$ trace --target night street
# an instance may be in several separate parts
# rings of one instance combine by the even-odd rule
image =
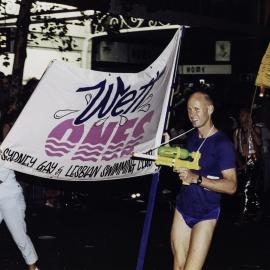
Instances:
[[[128,180],[126,184],[116,182],[104,183],[87,183],[88,189],[93,191],[86,193],[78,190],[86,189],[80,183],[77,192],[70,192],[70,187],[65,188],[65,196],[56,208],[43,206],[42,202],[36,204],[32,203],[28,208],[27,217],[28,231],[36,247],[39,257],[39,266],[41,270],[85,270],[89,269],[100,270],[106,269],[123,270],[135,270],[139,251],[140,240],[147,205],[146,201],[151,179],[146,176],[142,181]],[[234,225],[238,208],[238,196],[233,197],[227,196],[223,198],[223,210],[204,269],[215,270],[270,269],[268,257],[270,250],[269,244],[270,236],[268,230],[270,223],[270,217],[259,223],[251,223],[241,227]],[[172,270],[172,260],[169,240],[170,228],[173,212],[173,194],[169,193],[162,178],[159,185],[145,261],[144,270]],[[0,259],[0,270],[21,270],[26,268],[21,256],[3,223],[0,229],[1,244]],[[140,192],[144,189],[146,194],[140,193],[142,197],[133,199],[128,191]],[[119,192],[119,187],[124,191]],[[77,185],[72,183],[73,188]]]
[[[270,112],[270,1],[220,0],[191,1],[91,0],[0,0],[0,270],[183,270],[270,270]],[[180,212],[174,218],[175,208]]]

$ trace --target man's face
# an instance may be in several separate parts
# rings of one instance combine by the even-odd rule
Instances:
[[[199,128],[204,126],[207,122],[209,122],[211,118],[211,114],[213,110],[213,106],[209,103],[201,93],[194,93],[190,98],[187,105],[188,115],[193,127]]]

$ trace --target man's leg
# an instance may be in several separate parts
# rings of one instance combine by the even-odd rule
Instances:
[[[208,252],[217,220],[215,219],[211,219],[213,220],[205,220],[198,223],[192,228],[190,243],[190,244],[187,257],[185,266],[184,270],[198,270],[202,269],[204,263]]]
[[[188,252],[191,233],[191,228],[187,226],[181,214],[176,210],[175,211],[171,233],[171,241],[172,251],[174,258],[174,264],[173,269],[176,270],[180,270],[185,269],[184,267],[185,265]]]
[[[21,252],[24,258],[26,263],[30,266],[34,264],[37,260],[37,255],[34,247],[29,237],[26,233],[26,226],[24,218],[25,218],[25,203],[23,195],[20,193],[13,196],[3,199],[1,203],[1,211],[5,222],[14,240]]]

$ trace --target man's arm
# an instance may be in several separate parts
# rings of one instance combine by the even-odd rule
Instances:
[[[238,137],[239,129],[236,129],[234,132],[233,136],[233,140],[236,156],[236,161],[237,167],[239,171],[245,169],[246,165],[245,160],[243,163],[243,159],[241,153],[240,155],[239,146]]]
[[[212,191],[229,194],[233,194],[236,192],[237,186],[237,179],[235,167],[230,169],[227,169],[222,171],[223,178],[218,180],[214,179],[210,179],[206,177],[202,176],[202,181],[200,185],[201,186],[206,188]],[[185,168],[182,168],[178,170],[178,171],[180,179],[184,181],[185,182],[192,184],[196,184],[198,179],[198,175],[194,173],[190,170]]]
[[[251,134],[257,146],[261,146],[262,142],[261,137],[261,132],[260,128],[256,127],[252,128],[251,129]]]
[[[215,180],[204,177],[202,177],[202,181],[201,186],[213,191],[222,193],[233,194],[236,192],[237,186],[237,181],[236,170],[234,169],[228,169],[223,171],[222,172],[223,178],[221,179]],[[196,181],[197,183],[197,178]]]

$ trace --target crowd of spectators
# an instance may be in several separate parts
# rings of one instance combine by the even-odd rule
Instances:
[[[4,73],[0,72],[0,141],[4,141],[3,140],[13,125],[21,111],[25,105],[35,88],[38,82],[36,78],[29,79],[26,84],[22,88],[20,92],[15,96],[10,95],[10,91],[9,91],[11,84],[11,79],[12,79],[11,75],[4,75]]]

